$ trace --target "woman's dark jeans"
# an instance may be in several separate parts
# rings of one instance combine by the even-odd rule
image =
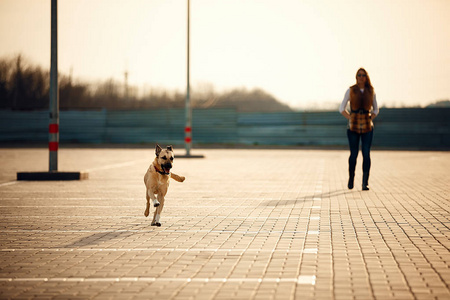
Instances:
[[[370,150],[372,142],[373,136],[373,130],[369,132],[361,134],[355,132],[348,129],[347,134],[348,139],[351,153],[349,159],[349,173],[354,175],[359,149],[359,141],[361,138],[362,146],[361,148],[363,157],[363,173],[369,173],[371,164],[370,154]]]

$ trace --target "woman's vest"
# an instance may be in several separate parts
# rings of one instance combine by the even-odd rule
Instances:
[[[372,107],[373,103],[373,93],[366,88],[365,88],[363,93],[358,86],[359,85],[355,85],[350,88],[350,106],[351,110],[349,124],[349,129],[360,134],[364,133],[369,132],[373,129],[373,123],[371,119],[371,115],[370,111]]]

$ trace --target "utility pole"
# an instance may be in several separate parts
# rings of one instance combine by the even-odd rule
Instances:
[[[124,96],[125,100],[128,100],[128,70],[126,69],[124,73]]]

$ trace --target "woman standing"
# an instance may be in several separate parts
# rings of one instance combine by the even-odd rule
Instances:
[[[354,185],[355,170],[359,148],[359,140],[361,139],[362,146],[361,148],[363,156],[363,173],[362,190],[369,190],[368,180],[371,165],[370,152],[373,136],[373,124],[372,120],[378,115],[379,111],[374,90],[371,84],[369,76],[365,69],[361,68],[356,72],[356,84],[350,87],[346,92],[343,100],[340,106],[339,111],[345,118],[349,120],[347,134],[350,149],[349,166],[349,173],[348,188],[352,189]],[[350,113],[345,109],[350,101]]]

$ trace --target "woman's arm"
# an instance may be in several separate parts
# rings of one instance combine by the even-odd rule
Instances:
[[[340,113],[348,120],[350,119],[350,113],[349,115],[348,111],[345,110]]]
[[[371,118],[372,120],[376,118],[379,113],[379,110],[376,99],[376,95],[374,92],[373,99],[373,106],[372,104],[373,109],[372,111]]]
[[[344,96],[344,98],[339,108],[339,112],[347,119],[350,119],[350,115],[348,111],[346,109],[347,104],[350,99],[350,87],[346,92]]]

